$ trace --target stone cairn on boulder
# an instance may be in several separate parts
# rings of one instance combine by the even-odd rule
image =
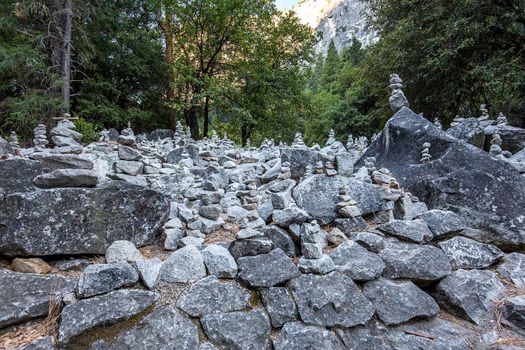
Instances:
[[[423,163],[427,163],[431,161],[432,157],[429,150],[430,150],[431,144],[428,142],[424,142],[426,143],[423,143],[421,151],[421,157],[420,162]]]
[[[105,128],[99,133],[99,142],[111,142],[110,135],[109,131]]]
[[[49,143],[49,142],[47,138],[47,129],[45,125],[44,124],[40,124],[34,129],[34,133],[33,144],[36,150],[40,150],[46,147]]]
[[[490,116],[488,112],[488,108],[487,108],[486,104],[481,104],[480,106],[481,116],[479,117],[478,118],[479,121],[485,121],[490,119]]]
[[[392,89],[392,93],[389,99],[390,106],[393,111],[396,112],[404,107],[409,107],[409,103],[402,90],[403,84],[401,79],[398,74],[390,74],[390,88]]]
[[[15,131],[11,131],[9,141],[9,143],[11,146],[15,151],[20,150],[20,144],[17,135]]]
[[[299,132],[298,131],[295,135],[294,140],[292,144],[292,148],[298,148],[296,149],[306,148],[306,146],[303,140],[302,134]]]
[[[129,121],[128,124],[127,128],[123,129],[120,134],[117,140],[118,143],[124,145],[128,146],[132,146],[136,144],[136,139],[135,134],[131,127],[131,123]]]
[[[339,215],[345,218],[349,218],[360,217],[362,214],[360,210],[357,206],[357,202],[350,197],[347,193],[347,191],[343,186],[339,190],[338,200],[340,201],[336,205]]]
[[[78,154],[83,152],[83,146],[78,142],[82,140],[82,136],[79,132],[75,131],[76,127],[72,121],[70,120],[71,116],[67,113],[65,113],[62,118],[58,121],[57,126],[51,129],[50,134],[52,142],[56,146],[54,150],[59,153],[71,153]]]
[[[326,142],[326,146],[330,146],[331,145],[336,141],[335,137],[335,133],[333,129],[330,129],[327,141]]]
[[[498,128],[502,128],[506,126],[508,123],[508,121],[506,117],[503,113],[500,113],[497,118],[496,121],[497,126]]]
[[[500,130],[497,126],[492,136],[490,143],[491,144],[489,154],[495,157],[498,156],[502,154],[502,150],[501,146],[503,141],[500,135]]]
[[[443,130],[443,126],[439,119],[440,118],[435,118],[434,121],[434,125],[441,130]]]
[[[407,108],[401,109],[380,138],[369,149],[366,138],[349,137],[346,150],[335,140],[329,145],[307,147],[299,136],[291,147],[268,139],[260,147],[242,148],[225,139],[193,140],[179,127],[166,139],[131,138],[133,130],[124,130],[125,142],[87,145],[81,155],[22,150],[21,155],[0,161],[0,170],[7,174],[0,186],[1,258],[9,263],[0,266],[0,317],[0,333],[7,334],[14,329],[44,325],[48,312],[50,290],[64,306],[57,319],[58,335],[35,339],[30,328],[18,345],[41,349],[75,349],[86,342],[96,349],[340,349],[494,349],[515,350],[508,340],[523,342],[525,263],[523,236],[508,226],[502,231],[489,231],[501,196],[513,198],[506,210],[504,224],[521,201],[514,195],[523,190],[522,176],[507,165],[440,132]],[[446,147],[477,175],[474,180],[456,172],[455,161],[443,156],[431,166],[420,166],[417,139]],[[492,198],[479,226],[472,220],[469,204],[460,201],[464,191],[476,186]],[[456,214],[432,199],[431,211],[422,200],[434,195],[438,191],[460,204]],[[451,196],[448,179],[462,188]],[[345,173],[344,157],[348,157],[351,170]],[[403,127],[403,139],[392,135]],[[501,188],[514,189],[501,195]]]

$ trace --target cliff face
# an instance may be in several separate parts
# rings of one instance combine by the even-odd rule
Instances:
[[[330,40],[334,40],[336,47],[339,51],[350,45],[354,37],[360,40],[364,45],[368,45],[376,41],[378,37],[376,33],[366,31],[365,6],[358,0],[302,0],[294,9],[301,22],[309,25],[321,34],[321,38],[316,47],[317,53],[326,53]]]

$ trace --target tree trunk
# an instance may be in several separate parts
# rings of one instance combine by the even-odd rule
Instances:
[[[198,119],[197,106],[191,106],[189,110],[188,116],[189,122],[189,126],[191,133],[191,135],[194,140],[198,140],[199,138],[199,130]]]
[[[169,72],[168,77],[166,96],[167,101],[170,102],[174,100],[175,96],[175,92],[172,83],[175,79],[173,70],[174,54],[174,34],[172,31],[172,27],[173,15],[170,13],[166,13],[164,21],[161,18],[160,12],[157,15],[157,21],[164,34],[165,40],[165,59],[168,65]],[[171,129],[176,130],[177,115],[174,109],[170,107],[169,110],[169,121]]]
[[[241,127],[241,140],[243,148],[245,146],[246,146],[247,141],[250,137],[252,128],[251,125],[245,124],[244,123]]]
[[[209,122],[209,97],[205,97],[204,113],[203,132],[203,138],[208,138]]]
[[[64,31],[62,43],[62,53],[61,72],[62,84],[63,82],[62,91],[62,95],[64,107],[64,111],[69,113],[70,109],[71,83],[71,47],[72,27],[73,5],[73,0],[65,0],[64,7]]]

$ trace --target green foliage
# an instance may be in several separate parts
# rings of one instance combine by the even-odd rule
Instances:
[[[76,120],[75,119],[74,123],[76,127],[76,131],[82,134],[82,140],[80,140],[84,143],[89,143],[98,140],[98,133],[99,133],[98,129],[99,129],[94,123],[90,122],[83,118],[80,118]]]
[[[520,123],[517,118],[525,112],[525,2],[518,0],[501,1],[497,0],[454,0],[450,1],[428,0],[365,0],[372,10],[371,20],[374,28],[379,31],[381,39],[369,52],[365,65],[367,82],[373,94],[381,98],[382,113],[387,113],[386,88],[389,73],[398,73],[404,81],[406,94],[413,109],[432,119],[436,116],[448,123],[455,115],[478,116],[480,103],[488,103],[493,109],[495,114],[500,111],[507,112],[514,121]]]

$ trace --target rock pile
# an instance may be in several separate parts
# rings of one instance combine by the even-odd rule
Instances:
[[[4,335],[42,321],[49,311],[51,290],[63,307],[58,320],[58,336],[26,340],[27,349],[330,349],[518,349],[512,344],[523,344],[523,287],[525,283],[524,226],[525,178],[506,161],[449,135],[405,106],[398,77],[392,76],[397,112],[368,149],[368,139],[349,137],[346,147],[330,132],[326,147],[308,147],[298,132],[291,147],[267,139],[258,147],[237,147],[226,137],[193,141],[179,124],[174,133],[162,129],[140,138],[128,126],[113,144],[107,130],[100,141],[81,148],[79,156],[68,152],[76,146],[69,141],[43,152],[25,153],[0,162],[0,172],[8,177],[0,204],[0,254],[6,262],[0,270],[0,330]],[[80,139],[66,121],[52,130],[52,137]],[[493,123],[485,118],[478,123]]]

